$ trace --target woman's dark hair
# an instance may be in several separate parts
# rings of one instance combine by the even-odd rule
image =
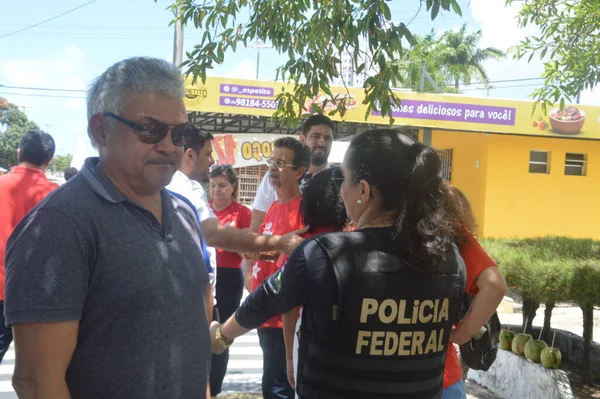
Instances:
[[[394,244],[394,252],[414,267],[431,270],[435,269],[440,261],[447,255],[453,238],[457,236],[457,226],[453,208],[449,203],[446,184],[441,176],[441,161],[436,152],[431,148],[391,129],[378,129],[364,132],[353,139],[349,147],[346,159],[350,182],[356,184],[362,180],[366,180],[378,195],[380,211],[389,213],[395,217],[392,236]]]
[[[320,227],[331,227],[340,232],[348,222],[348,217],[338,188],[332,178],[334,169],[340,168],[328,168],[317,174],[306,185],[303,190],[300,208],[303,215],[303,223],[308,226],[311,232]]]
[[[213,178],[223,176],[228,180],[228,182],[234,186],[234,190],[231,197],[235,198],[237,194],[238,186],[238,179],[232,166],[233,165],[216,165],[211,168],[209,174],[209,178]]]

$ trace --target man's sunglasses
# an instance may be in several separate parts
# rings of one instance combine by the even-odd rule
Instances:
[[[142,125],[111,112],[104,112],[105,117],[110,117],[138,131],[138,136],[141,142],[148,144],[156,144],[163,140],[170,130],[173,145],[178,146],[183,146],[187,144],[190,139],[193,129],[192,124],[186,123],[179,125],[171,125],[158,121],[150,119],[149,121]]]

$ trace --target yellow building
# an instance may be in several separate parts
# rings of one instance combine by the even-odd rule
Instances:
[[[600,107],[570,106],[564,110],[550,109],[546,115],[538,107],[535,111],[531,102],[405,92],[400,92],[401,105],[393,109],[394,125],[418,129],[421,141],[439,150],[443,160],[445,177],[465,192],[471,202],[479,224],[479,235],[490,237],[528,237],[556,235],[600,239],[600,111]],[[277,107],[276,94],[290,88],[281,83],[232,79],[208,78],[205,84],[187,82],[185,100],[188,111],[202,115],[204,123],[212,123],[220,118],[224,121],[220,126],[227,128],[236,124],[236,118],[245,118],[250,121],[241,133],[260,133],[260,120],[270,116]],[[309,109],[313,103],[345,101],[348,108],[344,121],[354,123],[389,124],[390,120],[372,111],[365,122],[364,91],[360,89],[331,88],[335,99],[322,94],[306,101],[305,108]],[[248,139],[234,139],[218,158],[226,157],[244,162],[243,146],[247,151],[246,157],[262,164],[268,155],[262,151],[271,147],[247,135]],[[219,148],[222,137],[215,141],[215,147]]]
[[[485,133],[432,130],[432,145],[437,149],[452,150],[451,182],[463,190],[470,200],[477,218],[480,235],[490,237],[528,237],[555,235],[600,239],[600,141],[493,134]]]

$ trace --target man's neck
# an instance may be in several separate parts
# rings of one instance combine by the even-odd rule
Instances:
[[[158,208],[160,208],[162,203],[160,191],[150,194],[139,194],[122,179],[118,179],[118,172],[112,171],[101,164],[98,165],[99,170],[113,183],[113,185],[127,197],[152,212]]]
[[[188,179],[192,179],[192,175],[191,170],[188,170],[183,164],[179,167],[178,171],[179,171],[185,175]]]
[[[307,172],[313,175],[318,173],[322,171],[327,165],[327,163],[324,164],[319,166],[311,164]]]
[[[280,187],[276,188],[275,191],[277,195],[277,200],[280,204],[284,204],[290,201],[300,195],[300,189],[298,185],[297,184],[294,188]]]
[[[44,164],[45,165],[38,166],[28,162],[23,162],[19,163],[20,168],[21,167],[40,170],[40,171],[45,172],[45,169],[46,171],[48,165]]]

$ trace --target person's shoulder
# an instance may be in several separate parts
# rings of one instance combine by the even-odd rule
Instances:
[[[38,204],[36,209],[40,210],[49,209],[57,211],[75,220],[82,220],[91,218],[103,204],[102,201],[85,180],[82,176],[76,175],[69,182],[61,186],[49,188],[48,193]]]
[[[233,201],[232,203],[235,210],[240,213],[245,214],[251,215],[251,211],[247,206],[243,205],[236,201]]]

